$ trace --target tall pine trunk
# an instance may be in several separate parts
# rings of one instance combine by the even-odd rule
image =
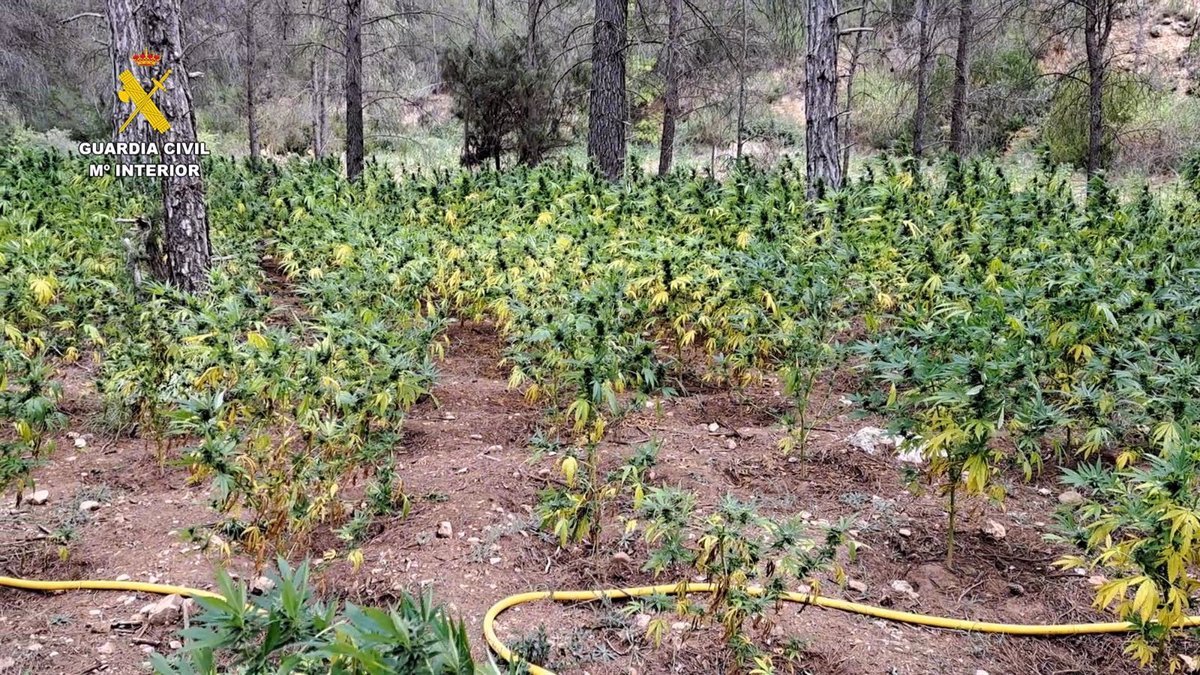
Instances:
[[[736,150],[735,155],[738,159],[742,158],[745,132],[746,86],[746,80],[747,76],[746,65],[748,42],[748,28],[746,6],[746,0],[741,0],[740,7],[741,39],[738,66],[738,90],[736,132]]]
[[[244,67],[245,73],[245,94],[249,153],[251,158],[258,158],[260,154],[258,131],[255,102],[255,65],[256,61],[255,50],[254,15],[254,4],[252,0],[245,0],[244,15],[244,32],[243,30],[245,61]]]
[[[207,289],[211,255],[203,180],[201,176],[185,176],[164,177],[161,184],[164,220],[162,249],[165,256],[166,282],[189,293]],[[154,101],[172,127],[158,141],[195,144],[197,139],[195,115],[191,97],[188,71],[184,63],[179,0],[142,0],[138,10],[146,47],[162,56],[159,73],[172,72],[164,90],[157,92]],[[163,156],[162,161],[169,164],[200,164],[200,156],[175,154]],[[129,0],[108,0],[112,2],[124,2]]]
[[[973,11],[972,0],[960,0],[958,31],[955,61],[955,70],[952,94],[950,134],[950,149],[959,156],[967,152],[967,103],[970,68],[969,58],[973,29]]]
[[[867,19],[867,9],[865,5],[859,9],[859,21],[850,55],[850,61],[846,78],[846,106],[844,110],[845,117],[841,126],[841,137],[839,141],[842,149],[842,159],[841,168],[843,176],[849,175],[850,161],[852,142],[851,138],[854,83],[862,50],[862,44],[864,35],[867,31],[866,23]]]
[[[1086,161],[1087,176],[1091,176],[1101,169],[1104,163],[1104,122],[1103,99],[1104,82],[1106,74],[1105,54],[1111,20],[1111,7],[1110,0],[1087,0],[1084,4],[1085,16],[1085,28],[1084,32],[1088,74],[1088,143]]]
[[[524,119],[517,129],[518,161],[524,165],[535,166],[541,162],[549,139],[553,135],[550,118],[551,95],[547,91],[543,77],[538,32],[542,0],[527,0],[526,11],[526,35],[524,57],[526,72],[523,82],[523,90],[513,94],[519,95]]]
[[[364,145],[363,116],[363,90],[362,25],[362,0],[346,0],[346,77],[345,88],[346,110],[346,167],[348,179],[357,181],[363,170]]]
[[[668,0],[668,33],[665,54],[663,109],[663,120],[660,144],[660,153],[658,171],[659,175],[666,175],[670,172],[673,160],[677,118],[679,111],[679,44],[682,26],[682,14],[683,0]]]
[[[134,16],[136,0],[106,0],[105,8],[110,30],[110,54],[112,65],[112,75],[114,86],[112,90],[112,132],[114,141],[131,142],[140,142],[149,140],[147,133],[149,127],[140,119],[136,119],[121,132],[120,128],[130,112],[129,106],[120,100],[118,94],[122,89],[122,84],[118,78],[121,72],[127,69],[135,69],[131,60],[132,55],[141,51],[145,44],[139,17]]]
[[[314,157],[318,159],[322,158],[326,155],[328,146],[328,120],[326,100],[328,88],[328,74],[329,69],[327,56],[323,50],[319,50],[311,63],[311,78],[313,126],[313,149]]]
[[[588,156],[599,171],[610,181],[618,180],[624,171],[626,148],[626,121],[627,117],[625,57],[627,12],[625,0],[596,0],[592,55],[592,79],[589,104]]]
[[[820,197],[828,190],[841,188],[842,176],[838,149],[839,132],[837,52],[838,38],[838,24],[836,0],[807,0],[807,19],[805,83],[806,128],[805,133],[807,190],[810,197]]]
[[[924,153],[926,141],[925,136],[929,106],[929,83],[932,66],[932,54],[930,22],[930,0],[917,0],[916,17],[918,32],[918,57],[916,91],[916,103],[913,120],[913,143],[912,152],[915,157],[921,157]]]

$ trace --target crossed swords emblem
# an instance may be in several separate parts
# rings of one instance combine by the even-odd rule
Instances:
[[[169,69],[158,79],[150,78],[153,85],[148,92],[128,69],[119,74],[119,79],[124,87],[118,92],[118,96],[121,101],[127,103],[132,102],[134,109],[120,127],[119,132],[123,132],[134,119],[140,113],[154,129],[160,133],[164,133],[171,128],[165,117],[151,98],[157,91],[165,90],[165,82],[173,70]]]

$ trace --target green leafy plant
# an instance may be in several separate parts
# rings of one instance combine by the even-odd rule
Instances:
[[[152,656],[155,672],[163,674],[200,675],[222,672],[245,673],[310,672],[435,675],[453,675],[489,672],[473,662],[464,624],[448,617],[428,596],[415,597],[404,594],[395,605],[386,609],[324,603],[314,598],[307,561],[294,569],[280,558],[277,573],[270,576],[275,585],[261,595],[249,594],[244,584],[233,582],[225,571],[217,572],[218,590],[224,599],[195,598],[202,611],[191,620],[193,626],[180,632],[186,643],[180,653],[171,660],[157,654]]]

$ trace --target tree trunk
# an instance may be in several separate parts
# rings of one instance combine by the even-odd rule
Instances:
[[[311,63],[311,76],[313,119],[313,150],[315,159],[321,159],[326,155],[328,144],[328,122],[326,102],[326,94],[328,90],[328,60],[324,50],[319,50]]]
[[[967,151],[967,101],[970,70],[969,58],[973,29],[973,11],[972,0],[960,0],[959,11],[959,20],[955,62],[955,70],[952,94],[950,139],[951,150],[958,155],[964,155]]]
[[[619,180],[624,170],[626,147],[626,122],[627,116],[625,58],[626,34],[626,0],[596,0],[592,56],[592,79],[589,106],[588,156],[600,172],[610,181]]]
[[[244,66],[245,74],[245,91],[249,153],[251,158],[259,158],[260,152],[255,104],[255,77],[254,73],[255,61],[254,4],[252,0],[246,0],[244,10],[244,40],[245,62]]]
[[[842,158],[841,169],[843,177],[849,175],[851,148],[851,118],[853,107],[853,86],[862,49],[863,36],[866,32],[867,9],[865,5],[859,9],[859,22],[850,56],[846,86],[846,106],[844,110],[845,116],[841,129],[841,135],[840,142],[842,150]]]
[[[130,113],[130,106],[120,100],[118,94],[122,89],[122,84],[118,78],[121,72],[127,69],[135,69],[130,56],[141,51],[146,46],[139,21],[134,15],[135,0],[106,0],[105,7],[110,30],[110,55],[113,68],[112,73],[114,86],[112,90],[112,131],[114,140],[124,142],[140,142],[149,140],[147,133],[150,129],[140,117],[135,119],[122,132],[120,128]]]
[[[361,38],[362,20],[362,0],[346,0],[346,81],[345,85],[346,107],[346,168],[348,178],[352,181],[357,181],[363,170],[364,143],[363,132],[362,42]]]
[[[925,148],[925,131],[927,124],[929,101],[929,82],[932,63],[931,32],[930,27],[930,0],[916,0],[916,19],[918,31],[918,57],[916,91],[916,102],[913,121],[913,141],[912,154],[918,158],[923,155]]]
[[[527,0],[526,22],[525,63],[524,91],[513,93],[520,96],[523,120],[517,127],[519,163],[529,166],[535,166],[541,162],[550,138],[553,134],[550,109],[552,94],[547,93],[541,66],[538,35],[538,29],[542,0]]]
[[[1085,16],[1085,44],[1089,79],[1088,98],[1088,144],[1086,160],[1086,171],[1088,176],[1093,175],[1103,167],[1104,138],[1103,92],[1105,75],[1105,52],[1111,6],[1108,0],[1087,0],[1084,4]]]
[[[838,81],[837,64],[838,24],[836,0],[807,0],[807,23],[805,76],[806,138],[806,163],[807,189],[809,197],[818,198],[827,190],[841,188],[842,178],[838,148]]]
[[[164,209],[163,248],[166,259],[166,281],[182,290],[195,293],[207,289],[211,252],[202,178],[198,175],[169,176],[161,180]],[[190,89],[188,70],[182,60],[183,52],[179,0],[141,0],[139,11],[146,45],[152,52],[161,54],[160,72],[165,73],[169,68],[171,75],[166,87],[155,95],[154,101],[172,127],[160,139],[166,142],[196,144],[196,124]],[[170,164],[200,165],[200,156],[175,154],[163,156],[163,162]]]
[[[658,172],[660,176],[667,175],[670,171],[673,160],[677,118],[679,111],[679,44],[681,31],[683,0],[668,0],[668,33],[665,55],[666,59],[664,71],[663,119]]]
[[[537,37],[538,22],[540,12],[541,0],[527,0],[527,15],[526,19],[527,25],[527,30],[525,52],[526,67],[532,72],[536,70],[538,66],[537,48],[538,44]]]
[[[746,7],[746,0],[741,0],[740,7],[741,35],[738,69],[738,93],[736,139],[736,158],[740,159],[742,155],[744,142],[746,86],[746,66],[748,30]]]

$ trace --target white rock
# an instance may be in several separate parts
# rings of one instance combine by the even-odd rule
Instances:
[[[439,538],[449,538],[453,536],[453,529],[452,524],[448,521],[443,521],[437,526],[436,535]]]
[[[897,534],[903,537],[912,537],[912,530],[909,528],[897,528]]]
[[[102,506],[98,501],[90,500],[85,500],[79,504],[79,511],[85,513],[97,511]]]
[[[1006,536],[1006,528],[1000,523],[994,520],[988,519],[981,528],[981,531],[987,536],[995,540],[1003,540]]]
[[[85,438],[81,436],[76,436],[73,442],[75,448],[79,448],[81,449],[87,447],[87,442]]]
[[[110,655],[114,653],[115,647],[111,641],[102,644],[96,648],[96,653],[103,655]]]
[[[168,595],[163,597],[156,602],[143,608],[139,613],[146,617],[146,622],[151,625],[166,625],[178,621],[182,613],[184,599],[178,595]]]
[[[909,582],[905,580],[895,580],[891,582],[890,586],[893,591],[904,594],[915,600],[919,597],[918,594]]]
[[[1047,488],[1043,487],[1036,490],[1040,495],[1047,496],[1051,495],[1052,491]]]
[[[893,437],[886,430],[876,427],[868,426],[860,429],[845,439],[851,446],[871,455],[876,455],[882,446],[889,446],[893,444]]]
[[[46,504],[49,498],[49,494],[48,490],[37,490],[25,500],[30,504],[35,505],[42,505]]]
[[[130,575],[126,574],[121,574],[116,577],[116,581],[121,582],[128,581],[131,579]]]
[[[469,438],[472,440],[482,440],[482,435],[480,434],[474,433],[476,434],[470,434]]]
[[[251,584],[250,588],[252,592],[259,594],[265,594],[274,588],[275,584],[273,580],[266,576],[258,576]]]
[[[981,669],[977,669],[974,671],[974,675],[990,675],[990,674],[987,670]]]
[[[503,451],[503,447],[500,445],[491,445],[484,450],[484,453],[487,454],[498,453]]]
[[[734,450],[738,448],[737,444],[735,440],[731,438],[726,440],[726,448],[729,450]]]
[[[1084,502],[1084,498],[1078,491],[1071,489],[1059,494],[1057,499],[1060,504],[1067,505],[1077,505]]]
[[[868,592],[868,588],[867,584],[856,579],[848,579],[846,584],[849,589],[861,594],[865,594]]]
[[[898,440],[896,459],[900,462],[919,466],[924,464],[925,458],[919,443],[912,442],[912,440]]]
[[[643,631],[647,630],[652,619],[650,615],[642,613],[638,613],[633,618],[633,623],[636,628]]]
[[[716,432],[720,429],[720,425],[716,422],[712,422],[707,425],[707,430],[710,432]]]

